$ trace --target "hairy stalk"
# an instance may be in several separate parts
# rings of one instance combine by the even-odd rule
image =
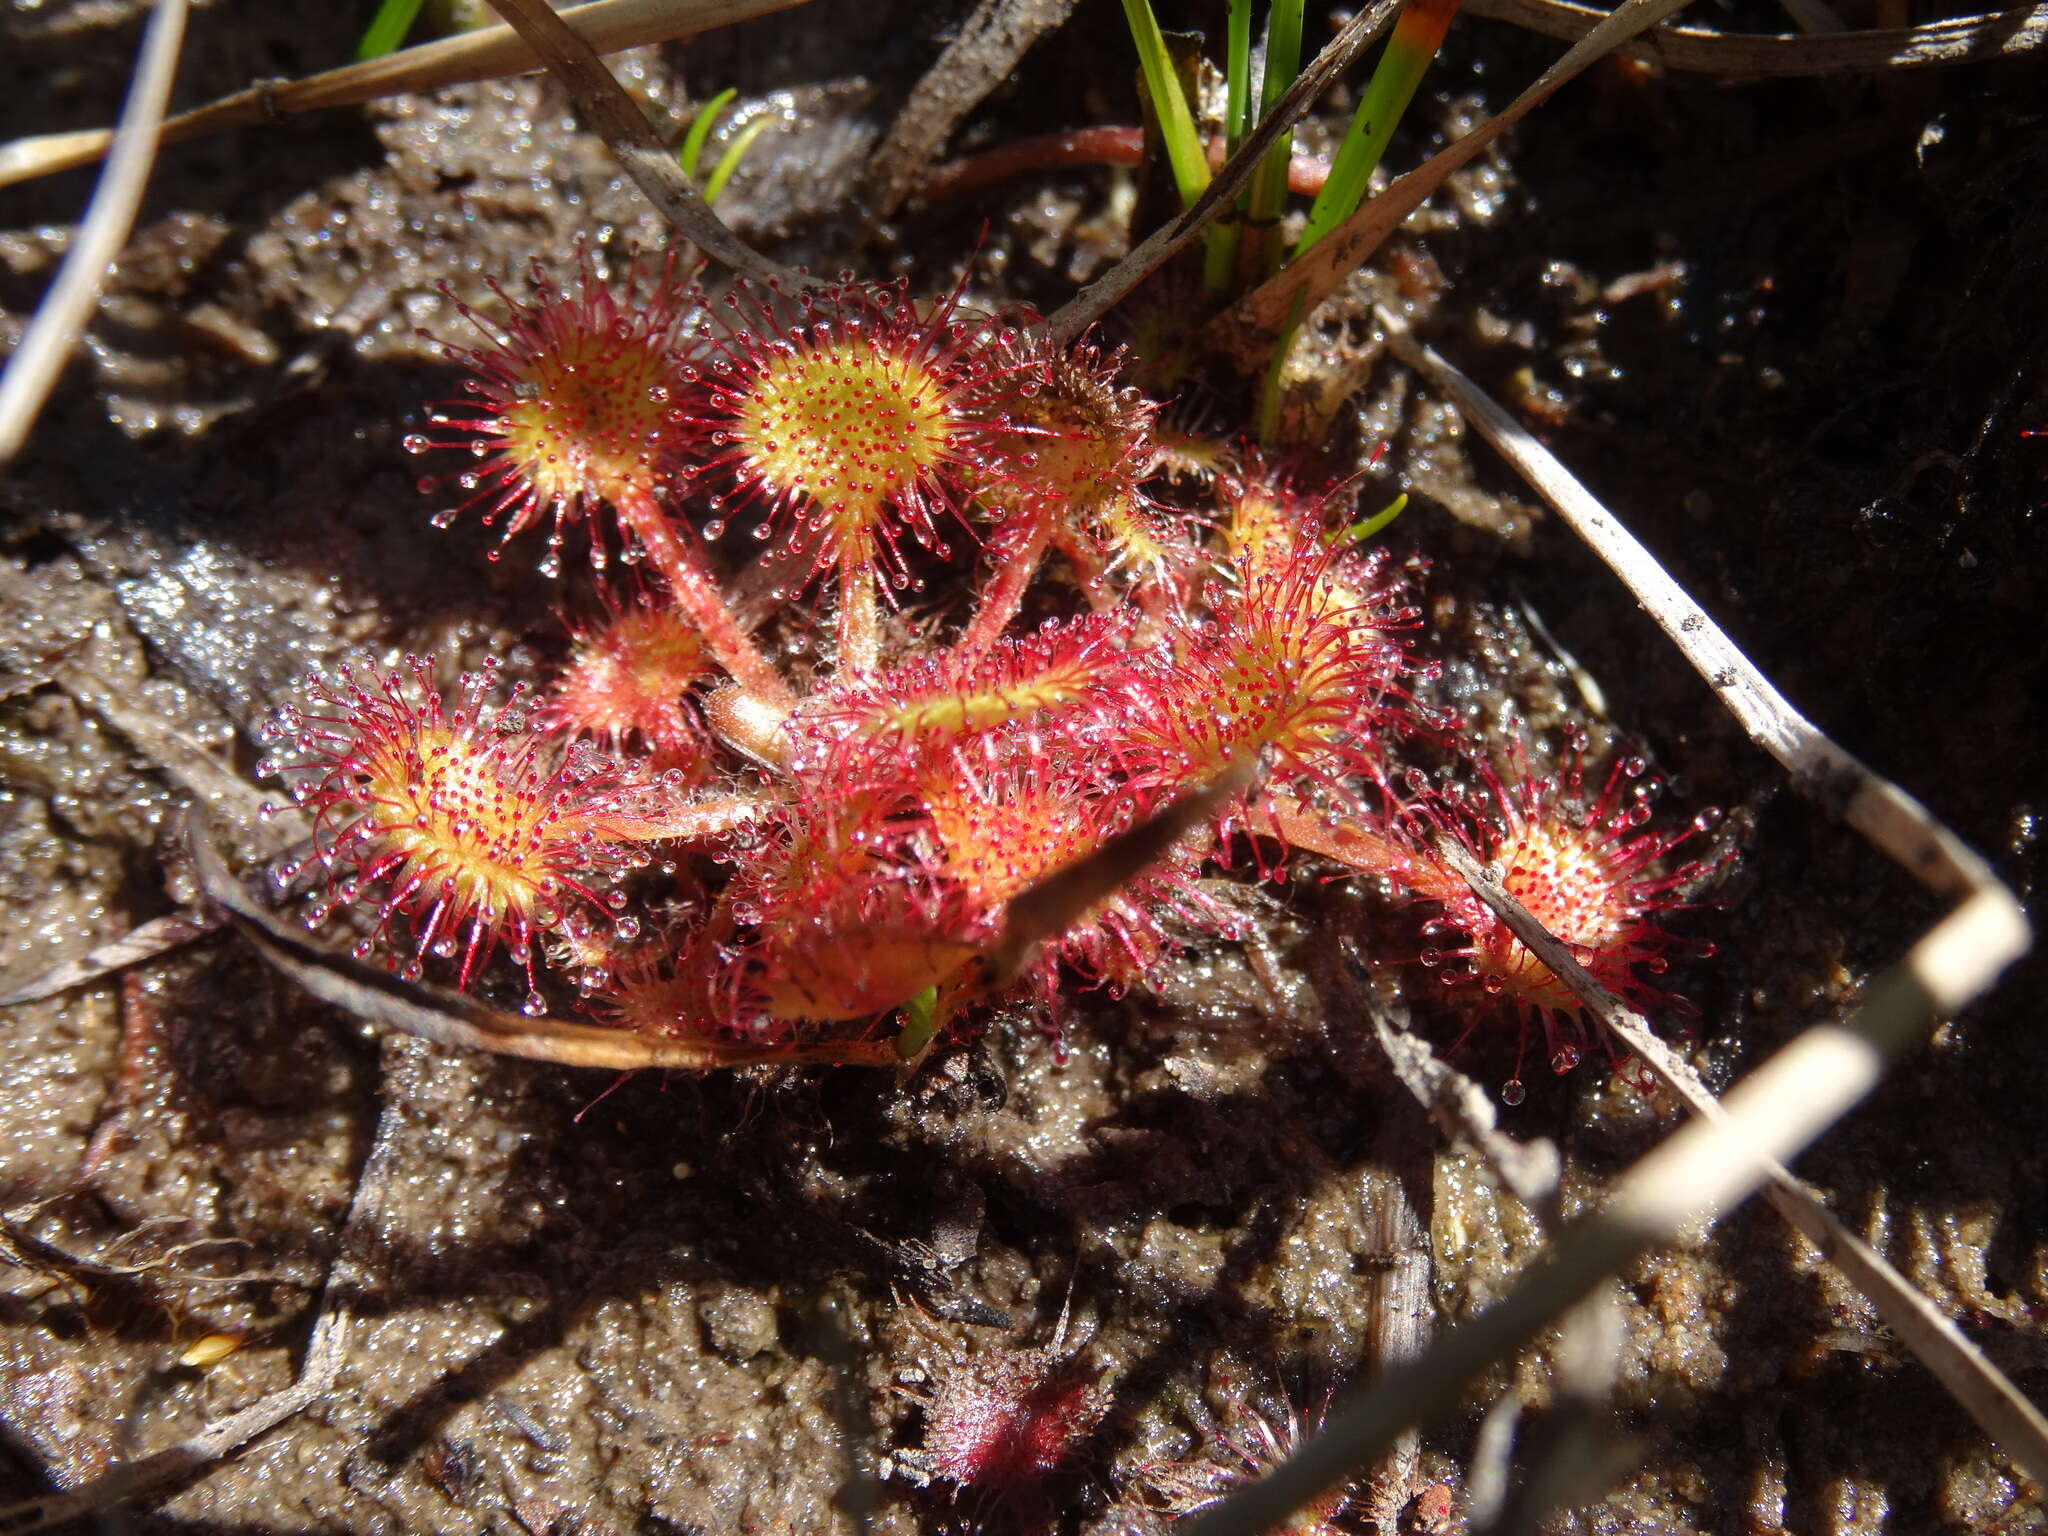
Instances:
[[[840,588],[837,651],[837,675],[843,678],[856,673],[872,672],[878,666],[880,651],[880,611],[875,568],[872,560],[858,560],[847,554],[841,558],[839,566]]]
[[[1026,591],[1041,561],[1052,531],[1053,517],[1049,510],[1036,513],[1031,531],[1024,542],[1000,563],[983,593],[978,609],[954,649],[963,660],[979,659],[1000,636],[1019,611]]]
[[[640,486],[622,488],[617,509],[624,524],[646,553],[655,570],[660,573],[679,606],[701,634],[706,647],[742,687],[762,701],[786,709],[795,703],[789,685],[737,622],[717,582],[697,552],[678,533],[655,498]]]

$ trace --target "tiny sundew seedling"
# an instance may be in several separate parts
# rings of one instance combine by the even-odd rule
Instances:
[[[1293,1456],[1304,1440],[1321,1429],[1331,1396],[1326,1392],[1313,1415],[1306,1414],[1281,1391],[1272,1405],[1254,1402],[1244,1389],[1226,1378],[1221,1384],[1228,1397],[1220,1423],[1200,1409],[1204,1440],[1194,1458],[1171,1462],[1156,1462],[1139,1468],[1137,1480],[1159,1508],[1175,1521],[1217,1504],[1237,1488],[1256,1481]],[[1282,1525],[1274,1527],[1272,1536],[1342,1536],[1350,1528],[1345,1521],[1354,1503],[1349,1487],[1338,1485],[1299,1509]]]
[[[1057,1345],[1028,1348],[993,1346],[969,1353],[954,1347],[927,1365],[920,1381],[897,1389],[922,1407],[923,1433],[918,1450],[898,1454],[895,1465],[914,1476],[942,1485],[948,1496],[991,1515],[1005,1510],[1020,1527],[1031,1528],[1026,1516],[1045,1513],[1046,1481],[1075,1463],[1112,1408],[1112,1395],[1101,1381],[1102,1367],[1083,1353],[1066,1352]]]

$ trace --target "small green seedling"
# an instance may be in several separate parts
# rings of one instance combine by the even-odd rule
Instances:
[[[695,181],[704,149],[721,116],[738,93],[727,87],[696,112],[677,152],[678,163],[686,175]],[[701,189],[707,202],[715,201],[728,183],[748,149],[773,121],[772,115],[764,113],[745,123],[730,139]]]

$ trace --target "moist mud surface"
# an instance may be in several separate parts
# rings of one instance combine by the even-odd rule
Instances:
[[[377,1033],[305,997],[224,931],[94,985],[8,1010],[0,1056],[0,1497],[71,1488],[289,1383],[373,1146],[384,1193],[346,1255],[360,1315],[332,1398],[123,1516],[135,1530],[241,1532],[1154,1530],[1206,1428],[1315,1412],[1389,1353],[1500,1295],[1541,1247],[1532,1218],[1410,1106],[1364,1022],[1368,994],[1448,1051],[1471,1017],[1437,994],[1403,913],[1308,868],[1257,895],[1258,943],[1197,948],[1131,996],[1081,995],[1057,1051],[1030,1017],[996,1017],[906,1085],[869,1071],[610,1077],[472,1056]],[[2041,67],[2021,61],[1894,78],[1740,83],[1603,68],[1577,82],[1433,203],[1320,328],[1317,345],[1362,381],[1331,429],[1340,454],[1388,444],[1371,484],[1414,497],[1386,538],[1426,563],[1426,648],[1445,664],[1434,702],[1543,747],[1574,722],[1650,757],[1675,819],[1715,805],[1740,859],[1676,926],[1719,952],[1674,967],[1697,1064],[1725,1084],[1812,1022],[1840,1015],[1938,912],[1921,890],[1782,781],[1610,577],[1375,335],[1370,300],[1402,304],[1426,338],[1523,415],[1813,719],[1932,807],[2028,898],[2041,869],[2040,602],[2048,427],[2048,138]],[[558,588],[472,525],[436,532],[401,439],[454,378],[419,327],[460,339],[452,305],[572,264],[578,240],[660,247],[659,222],[549,84],[532,78],[401,98],[168,149],[86,342],[0,493],[0,987],[12,986],[189,900],[188,808],[241,860],[275,851],[253,774],[256,726],[310,670],[355,653],[537,668],[527,634]],[[1621,1275],[1612,1472],[1551,1530],[1924,1532],[2040,1529],[2022,1481],[1845,1283],[1768,1211],[1748,1210]],[[622,78],[669,123],[725,85],[777,118],[720,206],[742,234],[789,260],[1051,306],[1122,251],[1145,190],[1107,168],[1033,175],[873,228],[854,185],[951,9],[820,3],[621,63]],[[1797,1168],[2034,1396],[2048,1392],[2048,1154],[2036,963],[1918,1050]],[[992,1501],[922,1481],[924,1438],[944,1391],[1019,1366],[1091,1380],[1106,1405],[1081,1452],[1030,1494]],[[0,139],[112,121],[141,18],[123,4],[29,6],[0,21],[13,74]],[[956,150],[1136,113],[1116,9],[1089,5],[965,123]],[[1458,1530],[1484,1404],[1520,1392],[1540,1433],[1552,1380],[1544,1348],[1493,1377],[1480,1403],[1356,1485],[1339,1529]],[[1558,1080],[1532,1067],[1508,1131],[1559,1142],[1575,1209],[1676,1121],[1595,1061]],[[193,16],[179,103],[344,61],[363,16],[221,3]],[[1397,169],[1512,97],[1559,45],[1465,17],[1392,153]],[[18,336],[91,186],[80,172],[0,191],[0,335]],[[1514,1071],[1515,1029],[1496,1020],[1452,1057],[1490,1087]],[[1211,431],[1246,418],[1241,379],[1200,376],[1185,409]],[[1113,339],[1165,328],[1144,292],[1108,325]],[[1775,31],[1774,15],[1714,6],[1695,20]]]

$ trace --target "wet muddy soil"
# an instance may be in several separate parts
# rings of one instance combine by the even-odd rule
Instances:
[[[1368,990],[1447,1049],[1464,1025],[1417,969],[1371,964],[1417,942],[1376,897],[1304,875],[1257,896],[1261,944],[1198,949],[1132,997],[1082,996],[1057,1054],[1031,1020],[999,1018],[907,1086],[864,1072],[609,1079],[392,1040],[299,994],[229,934],[5,1016],[0,1055],[0,1197],[15,1231],[98,1266],[70,1276],[0,1248],[0,1499],[74,1486],[288,1384],[374,1146],[385,1195],[345,1244],[362,1315],[332,1398],[128,1516],[150,1532],[668,1532],[1159,1528],[1207,1428],[1304,1415],[1394,1347],[1488,1303],[1540,1247],[1532,1218],[1408,1105],[1361,1015]],[[1719,952],[1676,968],[1698,1064],[1725,1083],[1811,1022],[1840,1014],[1936,913],[1915,885],[1789,789],[1597,564],[1372,335],[1365,298],[1404,303],[1427,338],[1523,414],[1821,726],[1926,801],[2028,897],[2041,870],[2044,538],[2048,427],[2048,76],[2024,61],[1887,80],[1729,82],[1604,68],[1569,88],[1397,241],[1323,340],[1362,380],[1334,440],[1389,448],[1372,484],[1414,496],[1388,538],[1428,564],[1425,617],[1442,702],[1541,744],[1577,722],[1647,753],[1677,817],[1717,805],[1742,858],[1679,926]],[[548,84],[529,78],[380,103],[168,150],[90,334],[0,498],[0,988],[169,911],[190,894],[181,809],[197,803],[243,859],[264,854],[253,730],[309,669],[361,651],[538,665],[524,638],[555,588],[473,527],[435,532],[400,439],[452,377],[417,328],[451,332],[450,303],[572,261],[578,239],[659,246],[659,223]],[[2018,1476],[1835,1274],[1767,1212],[1748,1212],[1621,1275],[1613,1477],[1550,1528],[1586,1532],[1958,1532],[2041,1528]],[[799,261],[1052,305],[1123,249],[1136,190],[1122,171],[1052,172],[874,227],[854,179],[957,7],[820,3],[622,63],[622,77],[669,122],[724,85],[776,120],[722,207],[745,236]],[[2048,1073],[2034,964],[1936,1036],[1798,1168],[2034,1396],[2048,1392]],[[1086,1444],[1039,1487],[995,1502],[925,1482],[944,1393],[1025,1372],[1088,1384]],[[0,138],[111,121],[140,21],[132,5],[49,3],[0,18],[18,88],[0,103]],[[1116,8],[1089,4],[962,128],[966,148],[1135,112]],[[362,20],[348,8],[200,7],[180,75],[181,103],[342,61]],[[1542,1350],[1499,1371],[1470,1413],[1356,1487],[1338,1528],[1453,1531],[1483,1407],[1518,1391],[1540,1427],[1551,1384]],[[1673,1124],[1673,1110],[1592,1066],[1532,1086],[1506,1128],[1560,1144],[1580,1203]],[[1393,153],[1402,166],[1533,79],[1558,45],[1466,18]],[[0,191],[0,336],[18,335],[91,185],[82,173]],[[1187,388],[1188,419],[1224,432],[1248,409],[1238,380],[1208,375]],[[1488,1085],[1513,1070],[1513,1029],[1479,1030],[1455,1060]],[[1723,5],[1700,19],[1773,30],[1775,14]],[[1111,334],[1147,334],[1143,295]]]

